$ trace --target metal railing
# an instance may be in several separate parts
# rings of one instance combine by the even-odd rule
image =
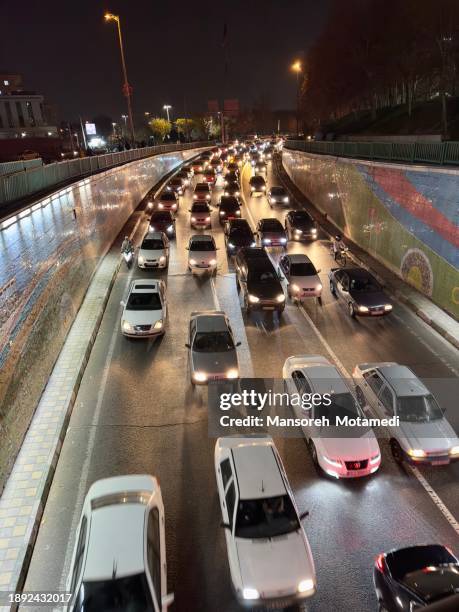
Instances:
[[[41,158],[36,158],[36,159],[5,162],[0,163],[0,176],[10,174],[35,167],[40,167],[44,164]]]
[[[408,143],[394,142],[390,143],[380,142],[319,141],[309,141],[287,140],[284,145],[285,149],[298,150],[313,153],[343,157],[366,159],[378,161],[387,161],[444,165],[459,165],[459,142],[453,141],[438,143],[430,143],[418,142]]]
[[[212,146],[212,141],[172,144],[141,148],[65,161],[47,165],[31,166],[27,165],[18,171],[15,166],[10,173],[0,175],[0,206],[11,203],[74,179],[78,178],[122,164],[159,154],[208,146]],[[16,164],[22,162],[12,162]]]

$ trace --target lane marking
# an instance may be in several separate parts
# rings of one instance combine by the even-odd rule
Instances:
[[[407,464],[411,471],[423,487],[429,496],[451,526],[453,528],[457,535],[459,535],[459,523],[454,517],[447,507],[438,495],[425,478],[419,471],[417,467]]]
[[[215,310],[221,311],[221,308],[217,293],[214,279],[213,277],[210,279],[210,283],[212,294]]]

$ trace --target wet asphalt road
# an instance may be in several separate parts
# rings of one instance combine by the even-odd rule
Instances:
[[[240,307],[232,266],[227,261],[222,231],[214,208],[212,232],[218,244],[219,269],[216,278],[192,277],[186,268],[186,246],[190,233],[188,208],[191,200],[189,192],[182,199],[177,221],[177,240],[172,242],[169,273],[121,269],[116,281],[80,388],[43,517],[26,584],[26,590],[64,589],[77,524],[85,494],[91,483],[102,477],[133,473],[150,473],[159,477],[165,506],[169,589],[175,591],[174,611],[239,611],[232,592],[213,467],[214,440],[208,437],[206,389],[193,389],[189,382],[186,342],[190,311],[219,307],[228,313],[237,340],[242,342],[239,352],[242,375],[279,378],[285,357],[296,354],[322,354],[331,359],[329,348],[349,373],[358,362],[391,360],[409,365],[418,375],[439,379],[455,377],[459,370],[459,359],[455,350],[406,308],[398,303],[392,315],[378,320],[352,320],[329,293],[327,275],[332,263],[325,234],[313,243],[289,243],[290,252],[306,252],[321,272],[324,289],[322,306],[312,301],[301,309],[289,302],[281,318],[254,314],[247,317]],[[383,458],[380,471],[371,478],[354,481],[330,481],[317,473],[303,439],[275,439],[300,510],[311,511],[304,525],[315,558],[319,592],[302,608],[311,612],[376,611],[371,569],[376,555],[390,548],[425,542],[442,542],[459,553],[459,537],[409,469],[395,465],[386,442],[381,440]],[[119,331],[121,304],[131,279],[156,275],[167,280],[169,319],[166,335],[159,341],[127,341]],[[453,515],[459,520],[459,463],[450,466],[420,470]],[[246,166],[242,177],[244,200],[243,214],[253,225],[262,217],[276,216],[283,221],[286,209],[271,209],[264,197],[251,198],[247,192],[250,169]],[[450,421],[459,432],[459,407],[455,404],[447,411]],[[146,228],[146,215],[135,237],[138,244]],[[269,163],[268,184],[279,184]],[[213,199],[214,204],[221,192],[217,187]]]

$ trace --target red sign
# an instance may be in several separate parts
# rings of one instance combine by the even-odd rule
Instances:
[[[127,97],[130,95],[132,95],[133,89],[128,83],[124,83],[122,88],[123,94],[126,98]]]
[[[215,113],[219,112],[219,104],[218,100],[208,100],[208,111],[212,113]]]
[[[224,111],[225,115],[237,115],[239,112],[239,100],[237,99],[226,99],[228,100],[224,100]]]

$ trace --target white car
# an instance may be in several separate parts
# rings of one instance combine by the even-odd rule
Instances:
[[[168,267],[169,257],[169,240],[164,232],[148,232],[144,237],[138,252],[137,263],[140,268],[155,268],[162,269]]]
[[[164,334],[167,316],[167,305],[165,284],[162,280],[144,279],[137,279],[131,283],[126,301],[122,301],[123,311],[121,319],[121,330],[124,336],[135,338],[148,337]]]
[[[302,408],[298,401],[291,404],[297,418],[323,420],[328,419],[330,427],[321,426],[319,422],[304,426],[302,428],[310,449],[314,463],[328,475],[337,478],[351,478],[367,476],[376,472],[379,468],[381,461],[381,455],[378,442],[372,429],[350,425],[345,427],[345,435],[343,435],[343,426],[339,430],[335,425],[335,416],[366,419],[351,390],[336,367],[321,355],[301,355],[287,358],[283,368],[283,378],[286,392],[292,395],[319,394],[323,396],[320,405],[313,406],[308,410]]]
[[[391,448],[394,459],[398,462],[406,461],[416,464],[445,465],[459,458],[459,439],[433,395],[420,379],[406,366],[391,362],[384,363],[365,363],[356,366],[353,373],[357,397],[361,405],[369,408],[379,418],[399,417],[399,426],[388,427]]]
[[[280,276],[285,276],[288,286],[287,290],[288,294],[291,299],[301,301],[310,297],[316,297],[320,300],[323,287],[318,274],[321,270],[317,270],[309,258],[303,254],[287,254],[282,256],[279,262],[279,270]]]
[[[188,267],[191,272],[203,270],[213,272],[217,269],[217,248],[213,236],[208,234],[191,235],[187,249],[189,253],[188,258]]]
[[[240,604],[251,607],[258,606],[288,606],[312,596],[316,590],[316,576],[311,550],[300,521],[306,514],[299,516],[281,459],[271,437],[249,437],[219,437],[215,447],[215,472],[226,538],[228,558],[232,582],[236,596]]]
[[[173,594],[167,594],[167,576],[164,510],[160,487],[155,477],[147,475],[126,475],[99,480],[91,486],[86,496],[77,533],[66,590],[73,595],[67,607],[68,612],[115,610],[140,610],[152,612],[165,612],[174,600]]]

